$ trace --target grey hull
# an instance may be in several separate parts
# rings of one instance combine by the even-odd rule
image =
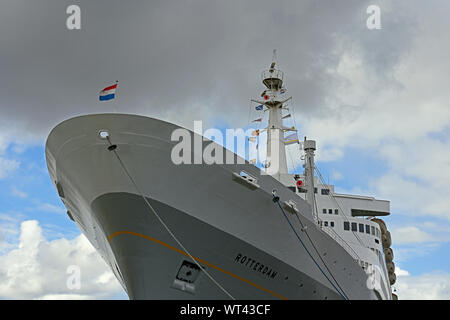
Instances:
[[[126,289],[132,299],[227,299],[230,298],[201,271],[197,279],[190,285],[194,290],[183,290],[173,285],[183,261],[192,261],[162,226],[140,196],[126,193],[114,193],[101,196],[93,202],[92,209],[106,234],[112,235],[109,243],[116,258],[118,275],[125,278]],[[184,213],[152,199],[148,199],[152,206],[183,245],[209,274],[235,298],[240,299],[290,299],[340,299],[341,297],[334,291],[301,272],[247,243]]]
[[[118,154],[145,196],[191,254],[203,260],[206,269],[230,294],[239,299],[331,299],[340,298],[337,288],[349,299],[375,299],[375,293],[367,287],[367,275],[349,253],[315,224],[308,204],[274,178],[263,174],[259,169],[245,161],[241,164],[175,165],[170,157],[175,142],[171,141],[171,132],[180,127],[158,120],[134,115],[114,114],[100,114],[73,118],[58,125],[49,136],[46,148],[47,166],[63,202],[79,227],[111,267],[131,298],[136,299],[222,299],[228,297],[201,271],[194,284],[188,286],[189,294],[173,287],[176,276],[186,257],[173,239],[154,216],[112,152],[108,150],[108,143],[99,137],[99,130],[107,129]],[[288,218],[304,244],[304,248],[276,204],[272,202],[272,189],[276,189],[282,203],[292,200],[296,202],[299,212],[297,216],[290,214]],[[259,187],[252,189],[234,181],[233,175],[243,170],[257,178]],[[277,273],[274,278],[268,276],[261,264]],[[223,148],[224,156],[231,152]]]

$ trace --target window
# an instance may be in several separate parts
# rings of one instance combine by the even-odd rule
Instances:
[[[328,221],[324,221],[324,226],[327,227],[328,227]]]
[[[317,193],[317,189],[318,190],[315,186],[314,191],[314,193]]]
[[[364,224],[359,224],[359,232],[364,233]]]
[[[371,226],[371,234],[374,235],[375,235],[375,227],[373,226]]]
[[[329,195],[330,194],[330,190],[328,189],[321,189],[321,194],[324,195]]]
[[[323,209],[323,214],[326,214],[327,213],[327,209]]]
[[[376,237],[380,238],[378,237],[380,237],[380,232],[378,228],[376,230]]]
[[[345,221],[344,224],[344,230],[348,230],[346,231],[350,230],[349,223],[350,222]]]
[[[356,233],[357,229],[357,223],[356,222],[352,222],[351,227],[352,227],[352,231],[355,231]]]
[[[335,209],[334,211],[335,215],[338,215],[338,209]]]
[[[288,189],[289,189],[295,193],[296,191],[296,187],[294,186],[289,186]]]
[[[330,208],[328,211],[329,214],[332,214],[333,212],[332,208],[331,210]]]
[[[332,220],[330,223],[331,228],[332,227],[334,227],[334,222]]]
[[[368,234],[370,234],[370,226],[369,225],[365,225],[367,235]]]

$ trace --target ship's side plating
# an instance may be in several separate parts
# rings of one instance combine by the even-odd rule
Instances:
[[[350,299],[371,299],[379,297],[367,284],[367,275],[343,247],[316,225],[311,216],[311,209],[307,203],[271,176],[261,174],[260,170],[251,164],[175,165],[171,160],[171,152],[176,142],[171,141],[171,133],[179,127],[162,121],[140,116],[119,114],[100,114],[79,117],[63,122],[54,129],[47,140],[46,151],[48,169],[62,199],[73,219],[111,267],[131,298],[143,299],[147,298],[216,299],[229,298],[225,291],[237,299],[339,299],[343,296]],[[281,211],[272,200],[272,189],[276,189],[281,202],[295,201],[299,214],[288,213],[288,218],[297,234],[292,231]],[[187,254],[167,231],[149,208],[144,197],[183,245],[203,268],[199,270]],[[257,188],[250,187],[232,178],[243,171],[257,179]],[[108,150],[109,142],[98,135],[100,131],[107,131],[111,142],[118,147],[113,151]],[[142,192],[137,191],[114,152],[116,152]],[[225,290],[220,289],[204,272],[209,273]],[[193,152],[192,158],[203,157]],[[224,157],[231,151],[223,149]],[[305,245],[300,245],[298,234]]]

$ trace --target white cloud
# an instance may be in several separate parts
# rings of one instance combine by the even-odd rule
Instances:
[[[11,189],[11,194],[16,197],[22,198],[23,199],[28,197],[28,194],[27,193],[22,191],[17,188],[18,187],[13,186]]]
[[[0,157],[0,179],[3,179],[18,168],[20,164],[20,162],[16,160],[7,159]]]
[[[333,161],[340,160],[348,147],[370,153],[379,161],[380,165],[389,168],[382,176],[369,182],[364,193],[391,200],[391,208],[392,212],[416,216],[432,216],[450,220],[450,198],[446,196],[450,191],[450,92],[447,88],[450,62],[442,52],[450,48],[449,42],[436,41],[443,34],[448,20],[444,13],[423,9],[418,16],[417,11],[406,13],[411,15],[411,21],[417,20],[418,27],[409,52],[399,56],[397,61],[389,71],[383,66],[372,64],[368,57],[367,49],[351,40],[343,38],[342,43],[352,44],[343,47],[339,62],[329,69],[330,76],[337,77],[341,80],[338,85],[331,87],[328,93],[328,111],[312,116],[303,115],[301,119],[306,135],[318,141],[317,161]],[[380,54],[379,48],[374,48],[374,52]]]
[[[428,137],[422,137],[422,138],[394,145],[393,143],[387,145],[379,152],[388,163],[390,167],[389,171],[377,180],[371,182],[371,188],[379,195],[385,197],[391,195],[393,209],[409,215],[431,215],[446,219],[450,219],[450,213],[448,209],[450,206],[450,198],[445,195],[450,193],[450,142],[441,141]]]
[[[397,292],[395,292],[398,296],[399,300],[450,300],[450,273],[437,272],[424,274],[417,276],[411,276],[408,272],[403,270],[402,274],[398,274],[397,281],[395,285]]]
[[[393,242],[397,245],[416,243],[432,242],[437,240],[431,235],[424,231],[416,227],[412,226],[403,227],[391,230]]]
[[[11,214],[0,213],[0,254],[5,251],[10,249],[15,246],[11,243],[11,239],[17,238],[19,234],[19,228],[20,222],[23,218],[23,215],[17,213],[13,215]]]
[[[420,223],[416,222],[409,225],[404,225],[398,226],[394,224],[389,228],[391,232],[394,251],[396,261],[406,261],[415,258],[429,256],[426,258],[432,258],[431,254],[450,242],[450,228],[448,224],[442,222],[438,223],[431,221],[425,221]]]
[[[337,86],[330,88],[328,95],[329,104],[327,112],[320,115],[321,119],[303,119],[310,136],[319,137],[323,144],[338,146],[378,147],[381,139],[395,139],[399,141],[409,141],[424,137],[428,132],[439,132],[450,124],[450,111],[448,104],[450,93],[446,87],[450,63],[443,53],[443,47],[448,48],[449,42],[435,41],[445,32],[441,25],[447,23],[446,14],[424,10],[419,12],[415,10],[411,13],[410,20],[418,19],[418,28],[414,35],[410,50],[396,57],[392,70],[386,66],[373,64],[371,60],[370,49],[381,58],[386,54],[381,46],[388,46],[388,42],[376,43],[377,47],[363,47],[353,39],[342,38],[343,47],[339,62],[334,69],[334,76],[338,76],[341,80]],[[420,152],[420,145],[416,145],[416,149],[408,149],[412,152]],[[429,151],[422,154],[430,155]]]
[[[23,123],[8,121],[4,118],[0,120],[0,155],[1,155],[7,152],[9,147],[12,145],[12,150],[17,153],[21,153],[30,145],[35,145],[42,142],[38,141],[41,139],[37,135],[26,128]]]
[[[37,206],[37,210],[42,211],[56,213],[65,213],[66,211],[64,208],[64,207],[59,206],[48,203],[42,203]]]
[[[395,268],[395,273],[397,277],[408,276],[410,275],[408,271],[404,270],[397,266]]]
[[[436,256],[432,256],[440,247],[440,243],[433,242],[431,243],[419,243],[404,245],[396,246],[398,245],[394,242],[392,247],[394,251],[394,262],[405,262],[414,259],[422,258],[423,259],[431,259]]]
[[[331,176],[332,180],[336,181],[338,180],[342,180],[344,178],[343,174],[337,171],[333,170]]]
[[[121,287],[105,263],[85,237],[81,235],[72,240],[62,239],[47,241],[43,236],[38,221],[34,220],[22,221],[19,242],[15,248],[0,256],[0,298],[13,299],[86,299],[107,298],[122,291]],[[67,269],[71,264],[79,267],[81,271],[81,289],[68,290],[66,283],[69,276]]]

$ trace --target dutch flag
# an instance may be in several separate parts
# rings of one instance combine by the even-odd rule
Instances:
[[[100,92],[99,100],[102,101],[107,101],[115,98],[115,94],[117,86],[117,80],[115,84],[105,88],[101,91]]]

